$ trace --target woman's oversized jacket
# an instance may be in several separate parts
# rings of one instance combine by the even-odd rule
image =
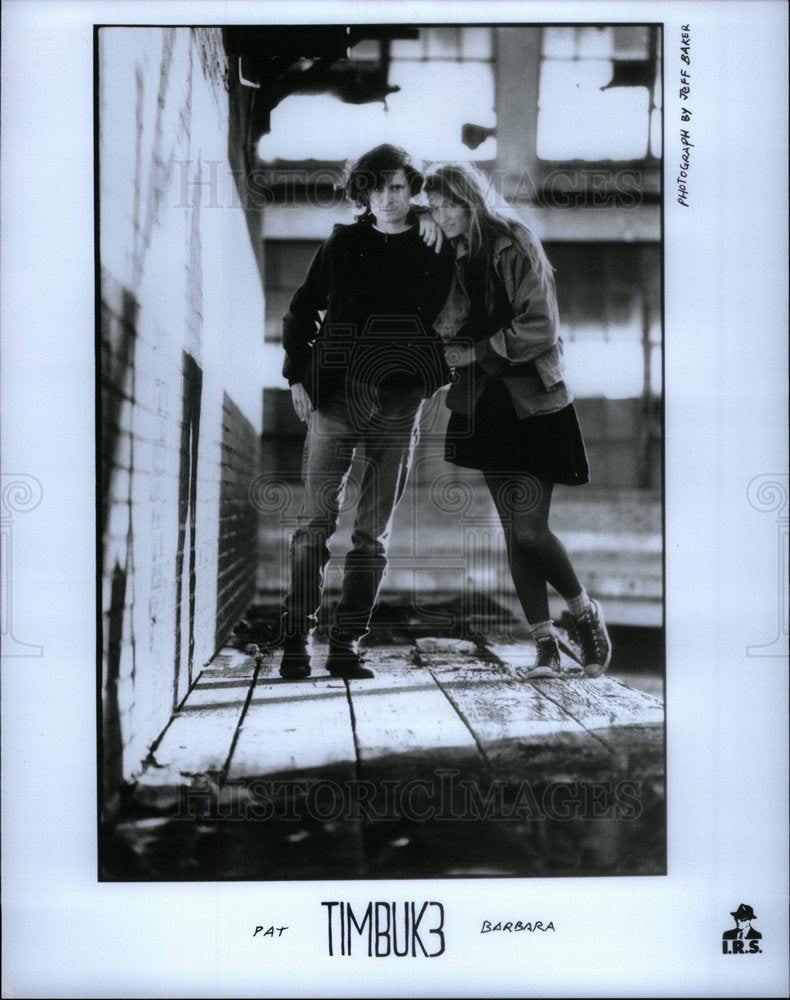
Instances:
[[[573,396],[565,381],[562,341],[558,333],[558,319],[555,308],[538,279],[527,255],[506,236],[500,236],[494,244],[494,267],[503,285],[514,314],[508,325],[494,333],[490,338],[476,341],[474,348],[476,363],[457,368],[446,401],[448,407],[459,413],[471,413],[491,378],[499,376],[510,395],[518,417],[556,412],[572,401]],[[470,312],[470,303],[463,277],[463,260],[466,248],[460,244],[450,294],[434,325],[446,342],[458,336]],[[524,374],[523,365],[533,361],[536,374]]]

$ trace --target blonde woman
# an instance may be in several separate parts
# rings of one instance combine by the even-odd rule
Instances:
[[[456,268],[449,298],[435,325],[446,339],[445,355],[455,375],[446,400],[451,410],[445,457],[454,464],[482,470],[503,525],[513,583],[537,646],[537,657],[529,676],[556,676],[561,658],[555,631],[549,612],[547,582],[565,599],[573,618],[587,676],[603,675],[611,662],[611,644],[600,605],[588,596],[560,539],[549,529],[549,511],[554,484],[580,485],[589,482],[588,461],[572,395],[565,381],[553,273],[539,240],[508,207],[495,204],[488,179],[469,164],[445,164],[428,172],[424,187],[434,220],[456,249]]]

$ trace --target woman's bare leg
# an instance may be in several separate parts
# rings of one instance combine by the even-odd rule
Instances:
[[[502,474],[486,473],[485,478],[499,515],[505,535],[510,569],[517,595],[529,623],[546,622],[549,618],[547,582],[566,600],[577,597],[583,590],[564,545],[549,528],[549,514],[553,484],[528,474]]]

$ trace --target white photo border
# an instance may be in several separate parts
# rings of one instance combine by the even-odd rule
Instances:
[[[784,996],[787,988],[787,659],[746,653],[771,639],[784,592],[781,511],[753,502],[760,476],[787,486],[787,228],[787,6],[778,2],[575,2],[354,4],[250,2],[129,3],[7,0],[3,5],[2,188],[3,472],[33,476],[43,495],[15,536],[11,597],[18,636],[42,647],[42,656],[3,659],[2,679],[4,996],[409,996],[418,987],[424,996]],[[338,883],[98,883],[96,877],[95,665],[93,23],[286,23],[294,20],[571,22],[662,21],[664,26],[665,298],[668,875],[663,877]],[[323,900],[441,899],[448,950],[438,959],[387,960],[328,957]],[[679,156],[681,32],[690,25],[695,145],[687,208],[674,199]],[[764,951],[748,958],[721,954],[721,933],[742,901],[755,907]],[[482,919],[552,919],[556,935],[479,935]],[[268,922],[291,929],[281,939],[253,940],[253,929]]]

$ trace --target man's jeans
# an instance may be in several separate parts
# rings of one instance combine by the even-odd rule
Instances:
[[[386,565],[394,511],[404,492],[418,436],[422,396],[417,391],[376,389],[350,384],[312,414],[303,456],[304,501],[291,545],[291,587],[285,602],[285,635],[305,635],[316,625],[321,601],[324,571],[329,555],[329,545],[337,526],[339,510],[356,449],[364,451],[364,461],[357,486],[356,513],[351,540],[353,545],[346,555],[340,600],[336,609],[332,628],[358,639],[367,633]]]

